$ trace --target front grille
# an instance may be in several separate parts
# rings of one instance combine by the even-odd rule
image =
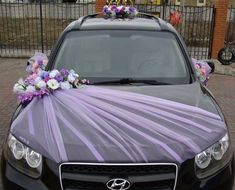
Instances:
[[[109,180],[118,178],[125,179],[129,181],[131,185],[128,190],[174,190],[175,183],[177,178],[177,166],[174,164],[97,164],[68,163],[60,165],[60,173],[61,185],[63,190],[108,190],[106,184]]]

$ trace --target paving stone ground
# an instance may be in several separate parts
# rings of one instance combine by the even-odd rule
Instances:
[[[16,98],[12,92],[12,88],[14,84],[19,78],[27,74],[24,72],[26,67],[26,59],[6,59],[0,58],[0,148],[2,145],[4,140],[8,129],[11,116],[17,106],[16,102]],[[235,77],[227,76],[223,75],[213,74],[210,79],[208,88],[211,90],[222,109],[229,124],[232,136],[232,142],[235,148]],[[0,182],[0,190],[2,190],[1,181]],[[0,151],[1,152],[1,147]],[[235,186],[234,189],[235,190]]]

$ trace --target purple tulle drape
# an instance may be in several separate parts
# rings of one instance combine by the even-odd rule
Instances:
[[[118,163],[153,162],[168,162],[181,163],[188,159],[190,159],[224,136],[226,132],[226,126],[219,116],[196,107],[154,97],[133,93],[91,86],[85,86],[79,89],[65,90],[57,91],[52,95],[34,99],[22,112],[12,124],[11,131],[18,138],[40,153],[58,163],[69,161]]]

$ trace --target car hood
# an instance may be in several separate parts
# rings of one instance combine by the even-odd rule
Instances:
[[[73,161],[80,162],[130,163],[151,162],[168,162],[181,163],[193,157],[223,137],[226,132],[226,127],[225,123],[218,114],[209,96],[203,93],[199,84],[195,83],[190,85],[168,86],[115,86],[107,86],[103,87],[87,86],[79,89],[59,91],[55,92],[53,95],[45,96],[42,99],[36,98],[22,111],[12,124],[11,129],[12,134],[30,147],[57,163]]]
[[[179,85],[166,85],[154,86],[150,85],[144,86],[132,86],[128,85],[124,86],[123,85],[117,86],[104,86],[102,87],[118,90],[132,92],[160,98],[173,101],[200,108],[216,114],[220,114],[220,112],[216,106],[214,101],[209,91],[205,86],[201,86],[199,82],[195,82],[191,84]],[[223,117],[222,114],[221,117]]]

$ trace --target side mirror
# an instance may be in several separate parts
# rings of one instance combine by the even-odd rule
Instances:
[[[215,63],[214,65],[213,61],[209,60],[202,60],[204,61],[208,64],[211,69],[210,74],[214,72],[215,68]]]
[[[193,64],[195,68],[196,74],[198,78],[201,82],[202,83],[206,86],[209,79],[209,74],[214,72],[215,68],[215,66],[213,62],[209,60],[197,60],[193,58],[192,59],[192,64]]]

